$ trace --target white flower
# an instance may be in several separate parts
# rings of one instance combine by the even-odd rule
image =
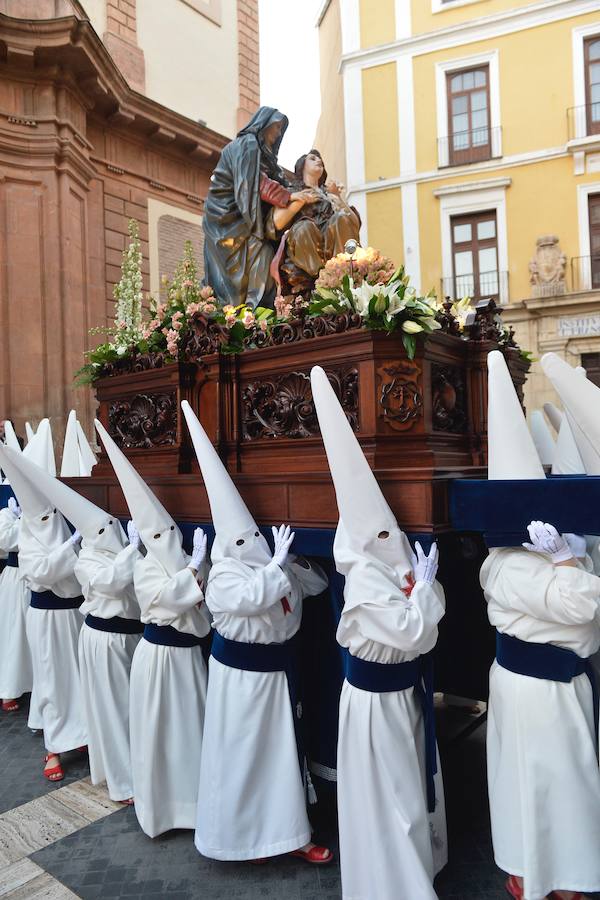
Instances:
[[[433,331],[441,328],[440,323],[433,317],[421,317],[420,321],[428,328]]]
[[[382,285],[377,285],[373,286],[364,281],[359,287],[353,287],[351,291],[353,296],[355,309],[360,315],[364,317],[368,315],[369,305],[371,298],[380,294],[382,290]]]

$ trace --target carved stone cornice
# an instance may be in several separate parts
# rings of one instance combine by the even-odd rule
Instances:
[[[159,143],[167,142],[205,168],[212,169],[216,157],[227,142],[228,138],[132,90],[116,66],[102,42],[88,21],[80,21],[75,16],[46,20],[21,20],[0,14],[0,67],[12,68],[17,75],[27,69],[31,71],[41,70],[45,78],[65,79],[85,97],[89,106],[106,118],[117,116],[129,129],[143,134],[154,133]]]

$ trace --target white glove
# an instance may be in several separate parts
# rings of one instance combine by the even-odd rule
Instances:
[[[425,582],[430,584],[434,582],[437,574],[439,559],[439,553],[437,543],[433,542],[428,555],[426,555],[418,540],[415,544],[416,554],[412,553],[412,565],[415,582]]]
[[[286,526],[282,524],[278,529],[273,526],[272,531],[274,542],[274,547],[273,560],[282,568],[286,563],[289,551],[295,537],[295,533],[291,532],[290,525]]]
[[[531,552],[537,552],[549,556],[553,563],[563,562],[573,558],[573,553],[567,541],[561,536],[553,525],[539,521],[532,521],[528,527],[528,532],[531,539],[531,543],[523,543],[523,547]]]
[[[574,557],[580,559],[584,559],[587,551],[587,545],[585,536],[579,534],[569,533],[563,533],[563,538],[567,543]]]
[[[199,571],[205,558],[207,549],[207,537],[201,528],[197,527],[194,531],[193,540],[193,549],[189,566],[197,572]]]
[[[127,533],[130,545],[136,547],[134,548],[139,549],[141,541],[139,532],[136,526],[131,519],[127,524]]]
[[[21,518],[22,511],[15,498],[11,496],[8,501],[8,509],[12,514],[15,519]]]
[[[82,540],[82,536],[80,532],[77,530],[75,530],[69,539],[69,541],[72,545],[76,545],[77,544]]]

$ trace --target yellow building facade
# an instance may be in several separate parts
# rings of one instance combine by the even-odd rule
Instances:
[[[363,220],[362,240],[404,263],[416,287],[425,292],[434,287],[439,296],[493,298],[503,307],[505,322],[514,326],[519,343],[537,357],[553,349],[573,364],[583,364],[600,384],[600,3],[596,0],[333,0],[324,2],[319,15],[323,109],[315,144],[322,152],[331,173],[344,175],[350,202],[358,208]],[[534,364],[525,395],[529,411],[554,397],[538,365]]]

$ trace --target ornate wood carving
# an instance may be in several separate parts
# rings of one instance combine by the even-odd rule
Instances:
[[[415,361],[403,360],[393,360],[382,364],[377,370],[377,375],[379,383],[379,414],[392,429],[399,431],[408,431],[423,414],[423,400],[421,391],[418,384],[421,369]]]
[[[114,401],[109,407],[108,417],[109,423],[109,432],[120,448],[148,448],[173,445],[177,442],[177,404],[176,391],[157,394],[138,394],[132,397]]]
[[[431,369],[432,409],[433,423],[434,430],[460,434],[466,432],[467,422],[466,391],[463,370],[458,367],[433,363]]]
[[[245,385],[242,392],[242,427],[244,440],[270,437],[303,438],[316,436],[320,433],[311,390],[309,373],[300,371],[263,379]],[[359,429],[358,380],[358,369],[346,368],[338,371],[326,370],[328,377],[354,431]]]

